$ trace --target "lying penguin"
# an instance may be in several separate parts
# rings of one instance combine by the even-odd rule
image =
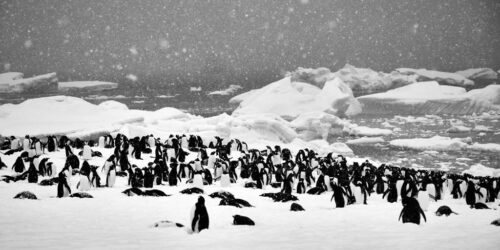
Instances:
[[[440,206],[435,213],[438,216],[444,215],[448,216],[453,213],[454,214],[458,215],[459,214],[451,210],[451,208],[447,206]]]

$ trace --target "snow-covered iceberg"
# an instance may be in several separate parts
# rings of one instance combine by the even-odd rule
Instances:
[[[231,95],[235,93],[242,88],[240,85],[230,85],[227,89],[215,91],[213,91],[207,94],[208,95],[220,95],[224,96]]]
[[[432,70],[422,69],[403,68],[399,68],[395,71],[405,75],[417,75],[417,81],[421,82],[426,81],[435,81],[441,84],[448,85],[466,87],[470,87],[474,85],[474,82],[459,74],[455,73],[444,72]]]
[[[411,114],[415,115],[430,114],[478,114],[492,110],[500,110],[498,105],[500,102],[500,85],[490,85],[482,89],[478,89],[467,92],[464,88],[460,87],[441,85],[434,81],[429,82],[420,82],[409,85],[382,93],[363,96],[357,98],[363,105],[363,113],[370,114]]]
[[[47,93],[56,92],[58,88],[58,81],[56,73],[52,73],[41,75],[36,76],[29,78],[23,78],[23,73],[11,72],[0,74],[0,93],[36,93],[38,94],[43,93]]]
[[[348,116],[357,114],[361,111],[361,107],[358,101],[354,98],[351,90],[341,79],[337,78],[325,83],[322,89],[308,83],[296,82],[291,81],[290,76],[270,84],[260,89],[247,92],[232,98],[232,103],[239,102],[239,107],[233,112],[233,116],[249,114],[263,114],[268,113],[278,115],[288,120],[292,120],[301,114],[309,112],[320,111],[339,116]]]
[[[445,137],[437,136],[429,138],[422,138],[402,139],[398,139],[390,141],[391,146],[409,149],[420,150],[449,151],[459,151],[467,149],[468,145],[466,139]]]
[[[490,68],[472,68],[474,69],[469,69],[455,72],[455,73],[473,81],[474,81],[475,85],[485,86],[498,81],[498,76],[497,72],[496,72]]]
[[[0,106],[0,113],[3,114],[0,118],[0,134],[10,136],[10,135],[21,136],[28,134],[33,136],[51,134],[69,134],[84,130],[100,128],[113,126],[117,124],[122,124],[142,121],[144,117],[136,115],[125,110],[111,109],[89,103],[80,98],[65,96],[54,96],[41,98],[30,99],[16,105],[12,104],[5,104]]]
[[[73,90],[84,91],[98,91],[114,89],[118,88],[118,83],[111,82],[97,81],[73,81],[71,82],[59,82],[58,87],[59,91],[69,91]]]
[[[405,75],[398,72],[387,73],[381,72],[377,72],[368,68],[358,68],[348,64],[346,64],[343,68],[334,73],[332,73],[328,68],[318,68],[316,69],[299,67],[298,69],[288,74],[293,81],[310,83],[321,88],[323,87],[324,83],[337,77],[346,83],[352,90],[355,96],[358,96],[386,91],[390,89],[407,85],[416,82],[417,76],[415,75]]]

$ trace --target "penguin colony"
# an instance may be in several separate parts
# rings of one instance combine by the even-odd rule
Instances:
[[[500,188],[500,177],[478,177],[466,174],[458,174],[397,167],[383,164],[377,167],[367,161],[350,165],[342,155],[335,156],[331,153],[323,157],[308,149],[299,150],[294,156],[289,149],[268,146],[265,150],[249,149],[246,143],[235,139],[225,142],[220,136],[206,146],[200,136],[172,135],[163,142],[151,135],[129,139],[123,135],[119,134],[114,137],[107,135],[92,140],[84,141],[78,138],[72,139],[65,136],[50,136],[39,138],[27,136],[23,139],[13,137],[0,139],[1,155],[19,155],[11,168],[18,174],[12,175],[3,175],[0,180],[8,183],[22,181],[46,186],[57,185],[57,197],[93,198],[85,192],[95,188],[113,187],[116,177],[127,178],[130,188],[122,192],[127,195],[163,197],[170,196],[159,190],[151,189],[156,185],[165,185],[174,186],[183,181],[198,186],[181,191],[182,194],[203,194],[202,186],[218,184],[225,188],[240,178],[246,181],[245,188],[264,189],[268,186],[282,189],[277,193],[262,193],[262,197],[269,197],[278,202],[299,201],[292,193],[315,195],[320,195],[328,191],[333,193],[331,200],[337,209],[356,203],[368,204],[368,198],[373,194],[380,195],[390,203],[401,202],[402,208],[399,218],[402,222],[420,224],[422,218],[426,221],[424,210],[427,209],[429,197],[437,201],[443,198],[445,184],[454,199],[464,199],[471,209],[490,209],[485,203],[492,202],[499,198]],[[193,208],[190,227],[193,232],[198,232],[209,228],[209,217],[203,196],[199,196],[198,201]],[[210,198],[221,198],[220,206],[253,207],[247,201],[236,198],[231,193],[223,191],[211,194]],[[67,161],[59,171],[47,157],[43,157],[46,153],[64,150]],[[94,157],[103,157],[98,148],[114,149],[113,153],[108,157],[103,166],[92,166],[87,162]],[[234,225],[255,225],[253,219],[240,215],[234,215]],[[139,160],[143,157],[154,159],[145,166],[130,165],[129,156]],[[81,177],[77,186],[78,192],[71,189],[68,183],[70,177],[77,174]],[[436,216],[455,214],[449,206],[442,206],[435,212]],[[37,199],[34,194],[24,191],[14,198]],[[303,206],[293,202],[290,211],[304,211]],[[170,224],[182,227],[179,223],[164,221],[155,224],[155,227]],[[198,154],[194,161],[186,161],[188,154]],[[0,158],[0,168],[9,168]],[[150,188],[144,191],[140,188]]]

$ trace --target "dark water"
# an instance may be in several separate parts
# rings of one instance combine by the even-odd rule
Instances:
[[[492,168],[500,168],[500,158],[499,153],[474,151],[469,150],[440,152],[409,150],[390,146],[388,142],[395,139],[406,138],[428,138],[436,135],[457,138],[471,138],[472,142],[485,143],[500,143],[500,116],[485,117],[471,116],[420,116],[416,117],[384,115],[364,115],[349,119],[352,123],[375,128],[390,128],[394,131],[392,135],[383,137],[386,142],[373,145],[349,145],[357,156],[366,157],[383,162],[391,163],[400,166],[407,166],[431,168],[438,168],[453,171],[460,171],[468,168],[472,165],[479,163]],[[193,92],[189,91],[173,94],[162,90],[143,92],[122,90],[118,89],[99,93],[73,93],[65,94],[82,98],[92,103],[97,104],[109,100],[114,100],[126,104],[130,109],[155,110],[165,107],[174,107],[189,113],[207,117],[225,113],[230,114],[237,107],[228,103],[230,96],[211,96],[204,92]],[[447,130],[454,124],[468,127],[485,126],[490,131],[480,132],[447,133]],[[1,96],[0,103],[19,103],[28,98],[41,97],[36,95],[26,96],[11,96]],[[347,135],[328,139],[331,142],[343,142],[356,138]]]

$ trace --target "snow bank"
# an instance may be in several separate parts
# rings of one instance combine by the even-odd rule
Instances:
[[[370,94],[384,91],[416,82],[417,75],[404,75],[398,72],[393,72],[389,74],[381,72],[377,72],[368,68],[357,68],[347,63],[343,68],[333,74],[328,68],[318,68],[316,69],[299,67],[297,70],[288,73],[287,75],[291,77],[292,81],[309,83],[322,88],[325,82],[335,79],[337,77],[346,83],[352,90],[355,96]]]
[[[349,87],[338,78],[327,82],[322,89],[307,83],[296,82],[292,82],[290,77],[285,78],[270,84],[258,90],[254,90],[249,94],[237,96],[236,100],[240,101],[239,106],[233,113],[233,116],[248,114],[258,114],[269,113],[278,115],[288,120],[292,120],[302,113],[321,111],[340,116],[353,115],[361,112],[361,107],[358,101],[353,97],[352,92]]]
[[[223,90],[215,91],[209,93],[206,95],[221,95],[225,96],[234,94],[234,93],[243,88],[239,85],[230,85],[227,89]]]
[[[374,94],[356,98],[363,104],[363,113],[370,114],[466,114],[481,113],[493,110],[500,110],[496,105],[499,101],[499,92],[500,88],[495,85],[491,85],[484,88],[466,92],[464,88],[459,87],[439,85],[437,82],[432,81],[430,82],[422,82],[416,83],[382,93]]]
[[[417,81],[436,81],[441,84],[457,86],[463,87],[472,86],[474,85],[474,82],[459,74],[446,72],[437,71],[424,69],[399,68],[395,71],[405,75],[418,75]]]
[[[36,76],[29,78],[22,78],[23,74],[14,72],[8,72],[10,73],[0,74],[0,93],[12,93],[31,92],[39,94],[42,93],[48,93],[57,91],[58,87],[58,81],[56,73],[52,73]]]
[[[10,104],[0,105],[0,113],[5,113],[5,116],[0,117],[0,134],[5,135],[10,135],[23,136],[27,134],[31,135],[62,134],[69,134],[88,129],[93,129],[111,126],[117,124],[121,124],[142,121],[143,117],[131,114],[125,110],[113,109],[109,109],[89,103],[79,98],[66,96],[55,96],[27,100],[22,103],[16,105]]]
[[[128,110],[128,108],[125,104],[112,100],[107,100],[109,101],[105,101],[99,104],[98,106],[108,110]]]
[[[101,91],[106,90],[115,89],[118,87],[118,83],[109,82],[97,81],[74,81],[70,82],[59,82],[58,86],[58,90],[61,91],[81,90],[88,91]]]

